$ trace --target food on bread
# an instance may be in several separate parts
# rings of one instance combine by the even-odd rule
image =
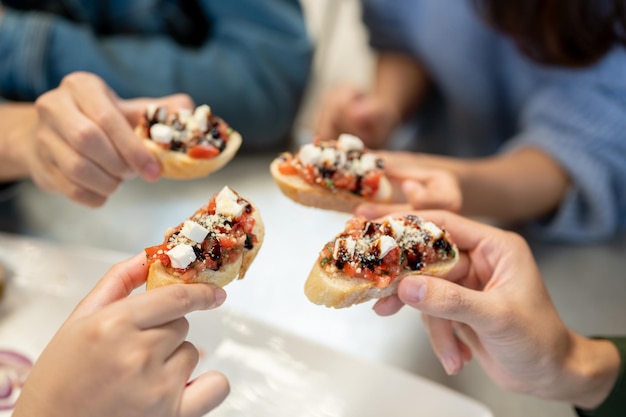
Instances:
[[[182,109],[177,112],[168,112],[167,108],[152,105],[147,107],[144,117],[136,128],[135,132],[158,159],[161,165],[163,177],[175,179],[187,179],[204,177],[226,165],[236,154],[242,143],[242,138],[240,134],[229,127],[225,121],[212,113],[211,108],[207,105],[198,106],[193,112],[187,109]]]
[[[337,140],[322,141],[318,139],[301,147],[296,154],[286,152],[274,159],[269,168],[274,180],[285,195],[298,203],[308,206],[351,213],[360,204],[367,201],[378,202],[390,202],[392,195],[391,185],[384,172],[383,160],[367,150],[359,137],[342,133]]]
[[[395,294],[399,283],[403,277],[413,274],[423,274],[443,277],[453,268],[458,259],[458,251],[448,232],[434,224],[414,215],[389,216],[381,221],[371,221],[361,216],[350,219],[346,224],[345,229],[323,247],[305,283],[305,294],[311,302],[329,307],[344,308],[359,303]]]
[[[242,279],[261,246],[264,238],[264,226],[258,210],[250,201],[242,197],[226,185],[219,193],[212,196],[209,202],[198,210],[190,217],[176,227],[166,230],[163,244],[144,249],[150,264],[146,287],[150,289],[170,284],[181,283],[212,283],[222,288],[236,278]]]

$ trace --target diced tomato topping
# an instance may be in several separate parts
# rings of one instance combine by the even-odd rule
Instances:
[[[226,142],[228,141],[229,137],[228,130],[228,126],[223,120],[219,120],[217,128],[220,134],[220,137]]]
[[[251,233],[253,229],[255,224],[255,220],[253,217],[249,216],[245,216],[242,218],[240,218],[239,223],[241,226],[245,234],[249,234]]]
[[[162,244],[146,248],[145,249],[146,255],[149,262],[151,263],[159,259],[164,266],[170,265],[171,261],[169,257],[166,253],[167,249],[165,244]],[[157,252],[161,251],[161,253]]]
[[[362,181],[362,195],[368,196],[372,196],[376,194],[378,190],[381,177],[382,177],[382,171],[377,170],[375,171],[371,171],[367,173],[364,177]]]
[[[283,175],[295,175],[299,173],[299,171],[294,165],[289,162],[291,161],[284,161],[279,164],[278,167],[279,172]]]
[[[337,170],[333,175],[332,179],[335,187],[345,189],[349,191],[353,191],[357,189],[358,183],[357,178],[353,175],[345,171]]]
[[[207,208],[207,212],[210,214],[215,214],[216,206],[216,196],[213,196],[209,202]]]
[[[214,157],[220,154],[220,152],[218,148],[210,144],[202,144],[191,147],[186,153],[192,158],[199,159],[209,159]]]
[[[220,244],[223,249],[227,249],[235,247],[237,244],[237,239],[232,236],[223,236],[221,237],[220,238]]]
[[[354,266],[353,264],[348,262],[349,263],[344,264],[342,271],[347,275],[351,277],[353,277],[357,275],[357,270]]]
[[[315,169],[312,165],[308,164],[304,167],[304,171],[302,172],[303,178],[307,183],[311,184],[315,182],[317,176],[315,170]]]

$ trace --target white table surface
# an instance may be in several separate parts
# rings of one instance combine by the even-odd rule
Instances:
[[[22,217],[21,234],[38,237],[57,243],[107,249],[131,255],[140,252],[145,247],[160,243],[165,229],[177,224],[206,202],[210,196],[226,185],[255,202],[260,211],[266,227],[265,242],[244,280],[228,285],[228,308],[283,330],[360,358],[398,367],[451,387],[484,403],[498,416],[574,417],[569,405],[544,401],[504,392],[491,383],[476,364],[469,365],[459,376],[447,377],[432,353],[418,313],[406,307],[393,317],[381,318],[374,314],[369,303],[342,310],[329,309],[311,304],[303,294],[303,284],[320,248],[341,229],[349,216],[300,206],[282,195],[271,179],[267,166],[274,155],[239,155],[227,167],[205,179],[181,182],[165,180],[150,185],[138,179],[125,183],[103,208],[94,210],[81,207],[61,197],[42,193],[29,183],[20,184],[16,202]],[[588,247],[535,246],[538,261],[554,300],[566,323],[583,334],[626,334],[624,298],[626,294],[626,237],[606,244]]]

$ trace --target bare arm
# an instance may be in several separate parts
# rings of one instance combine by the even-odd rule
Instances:
[[[505,221],[521,221],[537,218],[551,213],[559,206],[570,184],[569,177],[559,164],[547,154],[537,149],[527,148],[516,152],[473,161],[457,160],[451,159],[451,170],[458,176],[461,186],[463,198],[462,213],[471,216],[485,216]]]
[[[415,59],[404,54],[389,52],[381,53],[377,60],[377,64],[375,82],[375,94],[379,99],[383,105],[393,111],[399,121],[405,119],[413,113],[421,105],[429,87],[429,80],[425,68]]]
[[[381,152],[394,182],[398,184],[406,180],[423,181],[416,176],[416,168],[423,170],[433,169],[433,176],[441,175],[441,172],[452,174],[460,190],[461,200],[458,205],[462,214],[470,216],[486,217],[505,222],[515,222],[538,218],[552,213],[562,201],[570,184],[570,178],[560,165],[547,154],[537,148],[525,148],[511,153],[477,159],[468,159],[403,152]],[[376,217],[392,210],[404,209],[405,201],[398,205],[390,207],[380,205],[363,205],[360,213],[370,217]],[[413,208],[428,208],[437,207],[435,196],[429,194],[426,189],[425,194],[420,194],[419,199],[407,197]]]
[[[34,137],[34,128],[36,124],[37,114],[33,104],[14,103],[6,104],[0,106],[0,182],[23,179],[29,177],[29,173],[25,159],[27,155],[27,144],[28,138]]]

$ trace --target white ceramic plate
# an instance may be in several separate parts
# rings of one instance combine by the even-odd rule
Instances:
[[[222,371],[231,381],[231,395],[211,416],[317,417],[422,416],[437,417],[441,416],[492,417],[491,412],[479,403],[454,391],[406,372],[377,363],[356,358],[267,325],[225,308],[193,313],[188,316],[191,326],[189,338],[203,353],[196,373],[212,369]],[[8,269],[9,281],[0,310],[0,348],[14,349],[35,359],[74,306],[112,264],[126,258],[125,254],[99,250],[55,245],[32,239],[0,234],[0,262]],[[9,412],[0,412],[0,417],[9,417]]]

